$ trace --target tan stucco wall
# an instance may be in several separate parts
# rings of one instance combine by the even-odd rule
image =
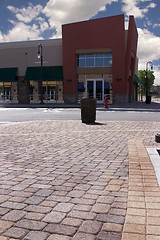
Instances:
[[[30,41],[19,42],[7,43],[0,43],[0,68],[18,67],[18,76],[24,76],[26,71],[27,66],[28,67],[36,67],[40,66],[40,60],[37,58],[38,44],[42,44],[43,54],[43,58],[44,66],[57,66],[62,65],[62,39],[48,39],[50,40]]]

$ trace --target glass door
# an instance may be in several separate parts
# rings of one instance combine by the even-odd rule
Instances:
[[[90,98],[94,98],[94,81],[90,80],[87,80],[87,97]]]
[[[103,99],[103,91],[104,93],[103,88],[103,84],[102,80],[96,80],[96,97],[97,101],[102,101]]]
[[[98,103],[103,103],[104,97],[104,80],[102,79],[86,79],[86,97],[91,98],[96,98]]]

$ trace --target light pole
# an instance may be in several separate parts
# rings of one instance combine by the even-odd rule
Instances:
[[[43,56],[42,45],[40,44],[39,43],[38,48],[37,57],[40,58],[41,62],[40,61],[41,65],[41,74],[39,75],[41,75],[40,90],[40,100],[41,104],[45,103],[43,101],[43,90],[42,86],[43,80]]]
[[[153,63],[150,61],[149,60],[146,64],[146,77],[145,75],[146,81],[146,104],[149,104],[151,102],[148,95],[148,89],[149,91],[148,82],[148,74],[149,64],[151,68],[152,71],[153,69]]]

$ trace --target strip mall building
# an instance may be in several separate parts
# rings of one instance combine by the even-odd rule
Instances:
[[[78,103],[82,97],[96,98],[99,103],[103,102],[106,95],[112,103],[123,103],[135,101],[137,97],[137,84],[135,76],[137,72],[137,58],[136,56],[138,35],[133,15],[129,17],[129,21],[128,30],[125,30],[124,23],[124,15],[103,18],[85,21],[76,23],[66,24],[62,26],[62,39],[57,39],[41,40],[20,42],[0,43],[0,101],[10,101],[14,103],[27,103],[31,102],[38,103],[42,94],[45,101],[59,101],[67,103]],[[38,46],[41,46],[41,63],[37,57]]]

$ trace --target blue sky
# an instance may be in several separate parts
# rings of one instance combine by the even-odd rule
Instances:
[[[139,59],[139,69],[145,69],[147,61],[153,61],[155,76],[155,84],[160,84],[160,10],[160,0],[44,0],[0,0],[0,42],[7,42],[31,40],[53,38],[57,38],[61,37],[61,26],[62,24],[86,20],[96,18],[106,17],[121,14],[125,14],[126,24],[127,27],[128,15],[134,15],[139,36],[138,43],[138,50],[137,54]]]

